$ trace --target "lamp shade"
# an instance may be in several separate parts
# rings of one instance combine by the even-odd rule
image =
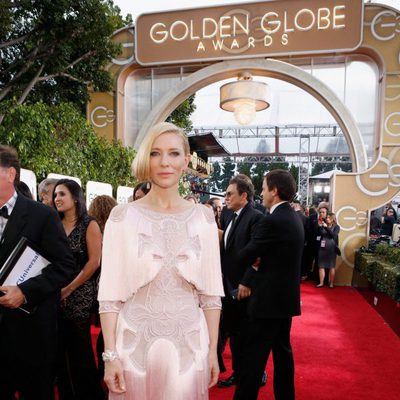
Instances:
[[[240,80],[228,83],[220,87],[220,106],[224,111],[234,112],[237,101],[249,101],[253,102],[256,111],[262,111],[270,106],[269,102],[267,101],[268,87],[267,83],[250,80]]]
[[[234,112],[235,119],[242,125],[246,125],[250,123],[255,119],[257,111],[261,111],[271,106],[267,100],[268,90],[268,86],[266,83],[254,81],[250,78],[241,78],[237,81],[228,83],[220,87],[220,106],[224,111]]]

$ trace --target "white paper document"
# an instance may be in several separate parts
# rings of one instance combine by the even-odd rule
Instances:
[[[33,277],[34,277],[40,274],[43,268],[44,268],[50,263],[47,260],[31,248],[27,246],[3,284],[3,286],[18,285]]]

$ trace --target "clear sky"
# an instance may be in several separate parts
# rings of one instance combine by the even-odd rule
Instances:
[[[196,7],[202,7],[226,4],[238,4],[242,3],[257,2],[253,0],[178,0],[114,0],[114,3],[120,7],[123,15],[129,13],[133,15],[134,19],[141,13],[156,11],[180,9]],[[400,0],[390,0],[368,1],[365,3],[372,2],[389,5],[400,10]]]

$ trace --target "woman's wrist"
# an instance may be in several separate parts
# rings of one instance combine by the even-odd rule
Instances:
[[[119,355],[115,350],[105,349],[103,353],[102,354],[102,358],[105,363],[107,362],[111,362],[117,360],[119,360]]]
[[[209,346],[209,350],[210,354],[212,352],[217,353],[217,344],[213,345],[214,344],[210,344]]]

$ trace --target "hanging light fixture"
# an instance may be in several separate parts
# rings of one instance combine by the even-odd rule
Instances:
[[[228,83],[220,87],[220,108],[226,111],[233,112],[236,120],[239,124],[246,125],[251,123],[255,119],[257,111],[261,111],[267,109],[270,105],[267,99],[267,93],[268,87],[267,83],[254,81],[250,73],[246,72],[240,74],[237,81]]]

